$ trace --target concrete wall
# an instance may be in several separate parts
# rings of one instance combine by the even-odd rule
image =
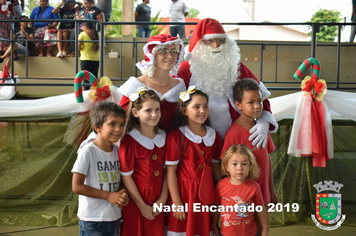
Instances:
[[[267,40],[272,41],[270,40],[277,41],[297,41],[308,42],[308,34],[289,28],[285,26],[274,25],[274,26],[247,25],[245,26],[243,25],[233,30],[227,31],[227,34],[234,39],[239,40],[247,40],[251,39],[264,41]]]

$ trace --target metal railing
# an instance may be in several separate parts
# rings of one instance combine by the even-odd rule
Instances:
[[[287,84],[301,84],[297,81],[278,81],[278,48],[285,46],[311,46],[310,58],[316,56],[317,47],[320,46],[316,39],[316,35],[319,31],[321,25],[326,25],[330,26],[333,25],[338,27],[338,34],[336,46],[337,50],[336,67],[336,81],[331,83],[335,86],[328,86],[328,89],[335,89],[340,90],[344,89],[351,90],[356,90],[356,83],[352,82],[340,82],[341,42],[341,31],[343,27],[348,26],[355,25],[355,23],[279,23],[264,22],[262,23],[221,23],[224,25],[249,26],[280,26],[301,25],[310,26],[312,32],[311,41],[303,43],[269,42],[238,42],[239,45],[254,45],[260,47],[260,72],[259,79],[265,83],[271,83],[276,84],[280,83]],[[133,45],[134,50],[133,54],[134,62],[132,75],[137,77],[137,70],[134,63],[142,59],[137,57],[138,55],[138,45],[147,43],[144,41],[136,41],[110,40],[110,38],[105,38],[105,27],[109,25],[135,25],[139,24],[160,25],[168,25],[172,24],[179,25],[195,25],[198,23],[192,22],[183,23],[179,22],[176,23],[172,22],[102,22],[94,21],[99,24],[101,29],[98,41],[90,41],[93,42],[100,42],[100,56],[99,77],[105,74],[104,71],[105,44],[116,43],[120,44],[120,67],[123,68],[123,58],[122,54],[123,45],[128,44]],[[265,81],[263,77],[264,65],[264,51],[266,46],[273,46],[276,48],[275,63],[275,79],[272,81]],[[61,22],[66,21],[75,23],[75,55],[75,74],[79,71],[78,58],[79,52],[78,45],[79,23],[89,20],[51,20],[53,22]],[[4,86],[73,86],[73,83],[21,83],[19,84],[8,84]],[[23,79],[54,80],[72,80],[72,78],[42,78],[29,77],[28,72],[28,63],[29,55],[26,54],[26,77]],[[301,88],[294,86],[284,86],[280,87],[267,87],[271,90],[297,90]],[[15,22],[47,22],[50,20],[5,20],[12,23]],[[122,77],[122,69],[121,69],[118,78],[112,78],[111,81],[123,81],[127,79]],[[16,41],[13,39],[13,35],[11,32],[11,37],[9,41],[13,47]],[[14,70],[14,64],[12,60],[11,74],[13,80]],[[324,44],[321,46],[335,47],[335,43]],[[73,40],[52,40],[59,42],[73,42]],[[341,47],[354,47],[354,44],[345,44]],[[29,40],[26,43],[41,41],[37,39]],[[345,88],[339,85],[352,85]],[[14,55],[12,50],[11,55],[11,61]]]

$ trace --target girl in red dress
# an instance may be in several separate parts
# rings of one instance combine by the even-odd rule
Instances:
[[[222,140],[217,132],[207,125],[207,121],[209,113],[208,100],[208,96],[200,90],[196,90],[195,86],[190,86],[188,90],[180,95],[180,102],[178,103],[177,122],[178,128],[170,132],[167,138],[166,151],[166,159],[168,187],[171,197],[168,203],[172,207],[168,219],[168,228],[167,235],[182,236],[197,236],[195,235],[205,236],[212,235],[211,222],[212,212],[202,212],[201,208],[210,204],[200,199],[199,191],[200,181],[205,165],[213,166],[213,170],[215,179],[219,179],[220,172],[219,157],[222,145]],[[215,194],[212,192],[206,192],[206,194]],[[214,184],[211,177],[211,185]],[[181,210],[184,206],[184,211]],[[203,155],[201,156],[198,151]]]
[[[164,214],[160,212],[154,212],[153,205],[165,205],[168,194],[168,189],[163,167],[164,160],[166,133],[161,130],[157,126],[161,116],[160,105],[160,99],[156,93],[152,90],[142,87],[137,90],[137,92],[130,95],[130,105],[128,109],[129,114],[128,123],[126,129],[126,134],[122,140],[119,151],[119,157],[121,164],[121,172],[123,182],[131,198],[128,204],[123,211],[123,222],[121,235],[124,236],[164,236]]]

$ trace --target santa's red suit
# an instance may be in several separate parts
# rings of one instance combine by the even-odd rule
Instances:
[[[197,83],[198,88],[199,90],[199,80],[193,82],[191,78],[193,76],[190,69],[191,66],[189,61],[194,53],[194,49],[199,41],[220,38],[224,38],[226,41],[231,40],[227,35],[222,26],[221,23],[214,19],[206,18],[199,22],[194,31],[189,43],[188,52],[186,52],[185,57],[186,61],[181,63],[178,77],[183,79],[187,87]],[[226,89],[223,96],[219,95],[212,96],[209,93],[209,119],[212,127],[223,137],[230,126],[239,116],[239,111],[235,105],[233,97],[232,85],[226,85]],[[239,55],[236,56],[237,72],[237,79],[242,79],[251,78],[257,81],[260,85],[262,93],[263,105],[264,112],[262,112],[261,118],[270,123],[270,132],[274,132],[279,128],[277,123],[271,114],[271,109],[270,104],[267,98],[270,94],[265,86],[260,82],[246,65],[239,61]]]

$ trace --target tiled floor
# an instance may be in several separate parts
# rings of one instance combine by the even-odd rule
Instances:
[[[79,226],[73,225],[74,226],[62,227],[45,227],[23,226],[0,226],[0,235],[7,236],[79,236]],[[346,226],[342,226],[338,229],[333,231],[324,231],[320,229],[315,226],[295,225],[291,225],[293,226],[275,227],[271,228],[269,235],[272,236],[335,236],[351,236],[356,235],[356,227]]]

